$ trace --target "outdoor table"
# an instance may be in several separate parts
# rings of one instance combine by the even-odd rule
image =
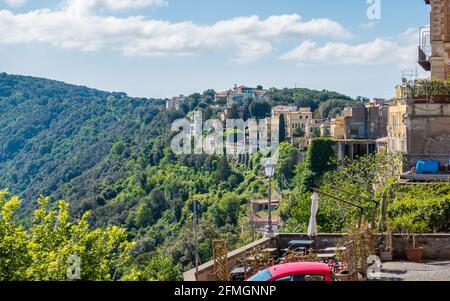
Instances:
[[[326,248],[320,251],[327,252],[336,252],[334,253],[341,251],[346,251],[346,248],[344,247],[338,247],[340,248],[334,247],[330,247]]]
[[[288,242],[289,248],[301,247],[304,248],[310,248],[314,241],[310,240],[292,240]]]
[[[334,253],[330,253],[326,254],[317,254],[318,258],[323,259],[321,258],[325,259],[328,259],[333,258],[337,255]]]
[[[334,260],[336,256],[336,254],[334,253],[330,253],[326,254],[317,254],[317,256],[321,262],[328,264],[330,261],[331,260],[335,261]]]
[[[306,255],[308,248],[309,250],[314,242],[315,241],[309,240],[292,240],[288,242],[289,248],[289,249],[300,250],[302,251],[303,255]]]
[[[234,269],[233,269],[230,274],[233,281],[241,281],[245,280],[246,269],[243,267],[238,267]]]

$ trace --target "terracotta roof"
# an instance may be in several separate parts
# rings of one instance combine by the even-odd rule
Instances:
[[[256,200],[251,200],[251,203],[254,204],[269,204],[268,199],[260,199]],[[270,203],[275,204],[279,204],[279,200],[275,199],[270,201],[272,202]]]
[[[268,218],[268,214],[257,214],[253,216],[253,223],[256,225],[263,225],[267,224]],[[277,225],[281,224],[281,220],[279,216],[274,214],[272,214],[272,223],[273,225]]]

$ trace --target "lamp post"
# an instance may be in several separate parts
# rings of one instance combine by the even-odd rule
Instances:
[[[266,175],[268,178],[268,224],[266,230],[265,236],[270,238],[274,234],[272,226],[271,204],[271,179],[274,174],[274,165],[270,158],[269,160],[267,160],[264,166]]]

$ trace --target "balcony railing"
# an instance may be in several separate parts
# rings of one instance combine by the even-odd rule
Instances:
[[[431,65],[429,59],[431,55],[432,49],[431,50],[430,33],[430,27],[422,27],[419,31],[419,37],[418,58],[418,62],[421,67],[426,71],[430,71],[431,69]]]

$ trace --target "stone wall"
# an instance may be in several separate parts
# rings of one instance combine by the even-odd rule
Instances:
[[[246,253],[256,248],[276,247],[279,249],[287,248],[289,240],[309,239],[306,234],[279,234],[272,238],[265,238],[228,253],[228,270],[231,271],[238,263],[240,259],[243,259]],[[416,242],[420,246],[424,248],[424,259],[439,260],[450,260],[450,234],[422,234],[417,236]],[[405,249],[407,243],[404,236],[399,234],[393,234],[394,260],[402,260],[406,258]],[[345,238],[345,234],[318,234],[318,242],[321,248],[336,246]],[[214,262],[210,261],[198,267],[199,268],[198,281],[212,281],[216,280],[214,272]],[[195,281],[195,268],[184,273],[184,281]],[[409,244],[412,244],[412,239],[410,236]],[[380,242],[380,239],[375,240]]]
[[[426,259],[432,259],[437,260],[450,259],[450,234],[423,234],[417,236],[416,241],[417,245],[423,247],[423,257]],[[395,234],[393,236],[394,258],[397,259],[405,259],[406,257],[405,248],[407,245],[405,238],[401,235]],[[409,240],[409,245],[412,245],[412,237]]]
[[[408,113],[410,117],[410,129],[408,134],[409,146],[410,146],[409,153],[411,155],[450,155],[450,104],[416,104],[408,107]]]

